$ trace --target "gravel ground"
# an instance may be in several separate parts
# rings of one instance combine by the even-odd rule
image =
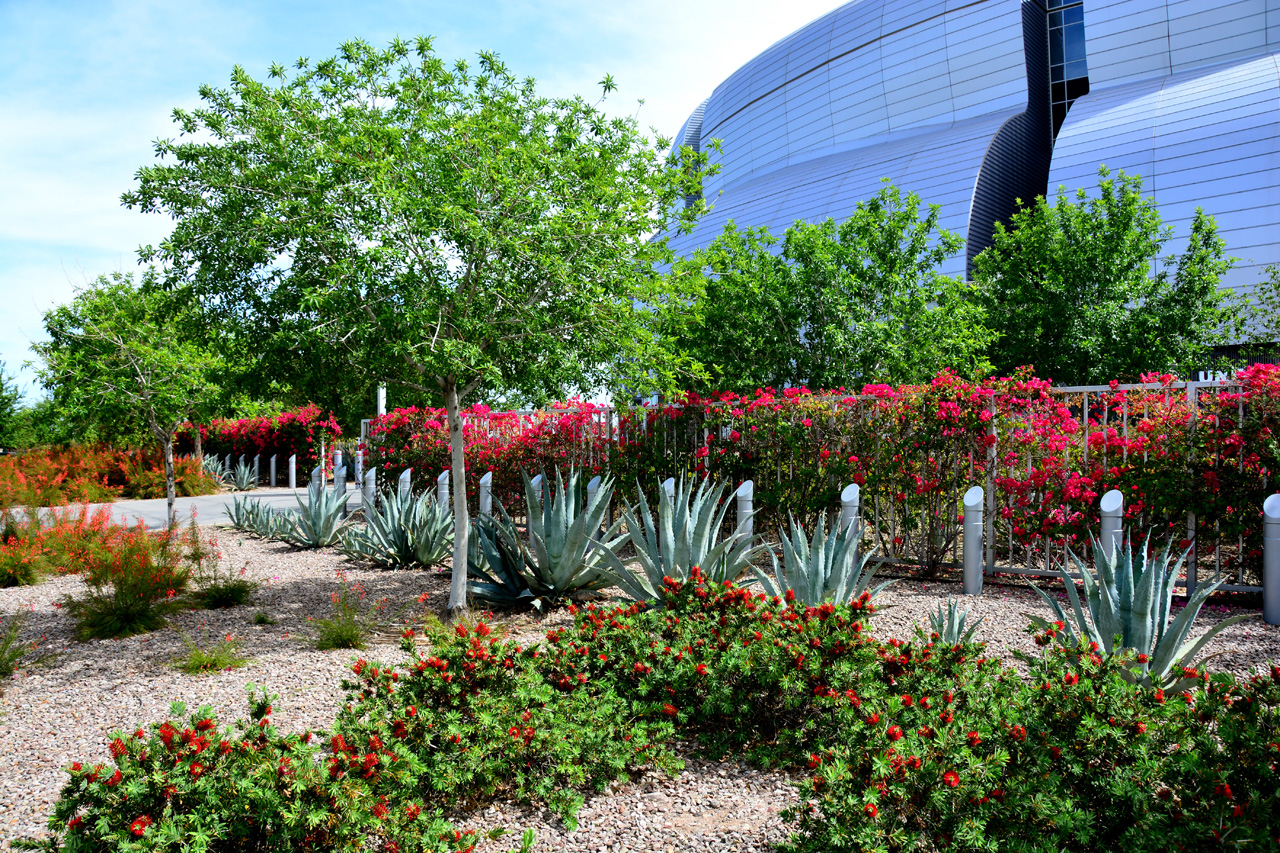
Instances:
[[[313,648],[311,619],[328,615],[340,572],[366,588],[366,601],[389,600],[385,613],[395,623],[416,617],[425,608],[439,612],[447,602],[448,576],[437,572],[356,570],[332,550],[306,553],[216,530],[225,565],[262,583],[249,605],[224,611],[192,611],[176,615],[168,629],[124,640],[77,643],[72,637],[72,619],[55,605],[84,589],[78,577],[53,577],[33,587],[0,589],[0,617],[27,611],[23,641],[38,643],[47,660],[19,671],[0,693],[0,740],[6,760],[0,763],[0,850],[15,838],[41,835],[71,760],[107,761],[108,734],[164,718],[172,701],[211,706],[224,722],[245,714],[245,683],[263,684],[279,695],[273,719],[283,732],[325,727],[332,721],[342,696],[340,682],[352,656],[348,651],[319,652]],[[510,851],[528,826],[537,832],[539,850],[616,851],[768,850],[788,833],[776,813],[797,799],[787,774],[750,768],[738,762],[705,762],[682,746],[687,768],[674,779],[652,771],[586,802],[577,831],[568,833],[554,817],[542,811],[501,801],[459,820],[460,826],[482,830],[505,826],[514,834],[480,844],[479,851]],[[989,583],[982,597],[964,601],[993,654],[1007,658],[1013,649],[1036,650],[1025,629],[1027,614],[1049,611],[1023,583]],[[959,596],[959,583],[901,580],[882,594],[873,624],[876,635],[906,637],[949,595]],[[1280,630],[1257,619],[1229,627],[1209,647],[1215,667],[1243,674],[1269,660],[1280,660]],[[202,645],[230,633],[242,641],[250,663],[235,671],[189,677],[170,666],[186,649],[183,633]],[[560,609],[541,620],[527,614],[505,620],[508,632],[526,642],[570,617]],[[392,661],[401,659],[391,627],[362,655]],[[1206,626],[1239,610],[1215,603],[1203,610],[1197,626]],[[252,616],[261,609],[277,620],[275,625],[254,626]]]

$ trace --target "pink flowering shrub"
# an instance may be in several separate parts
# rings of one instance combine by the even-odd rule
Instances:
[[[1243,539],[1244,548],[1224,551],[1224,565],[1254,577],[1261,562],[1259,504],[1276,485],[1280,420],[1280,366],[1256,365],[1238,373],[1238,386],[1201,390],[1194,405],[1172,376],[1144,377],[1152,387],[1089,394],[1063,394],[1025,370],[1010,378],[967,381],[945,370],[926,385],[822,391],[757,389],[755,395],[684,395],[679,400],[622,411],[610,419],[604,409],[574,400],[531,415],[490,413],[484,406],[468,410],[465,429],[469,492],[475,494],[480,476],[493,471],[495,496],[507,504],[520,497],[520,469],[536,472],[570,464],[615,474],[626,494],[637,482],[651,497],[666,476],[715,477],[735,483],[755,481],[756,531],[769,531],[792,513],[805,522],[839,505],[839,491],[850,482],[862,486],[862,515],[884,558],[914,561],[931,572],[957,557],[959,498],[968,487],[993,481],[997,558],[1019,560],[1049,546],[1082,549],[1098,523],[1098,497],[1113,488],[1123,491],[1129,527],[1157,527],[1185,546],[1187,512],[1195,512],[1205,554],[1210,538]],[[390,479],[412,466],[416,488],[427,488],[449,464],[448,435],[442,410],[405,409],[391,413],[373,425],[370,455]]]
[[[295,410],[268,417],[244,418],[236,420],[217,419],[207,425],[200,425],[204,453],[220,455],[233,454],[237,459],[243,453],[249,460],[261,453],[264,463],[272,455],[278,455],[279,470],[284,471],[289,456],[296,454],[299,473],[309,471],[318,463],[322,441],[328,447],[343,433],[332,413],[325,414],[314,403]],[[192,430],[197,429],[188,423],[180,429],[177,441],[180,452],[190,453],[194,445]]]

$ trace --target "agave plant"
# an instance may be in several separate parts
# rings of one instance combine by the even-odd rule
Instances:
[[[602,524],[613,492],[613,479],[605,477],[589,501],[584,498],[584,486],[580,473],[572,467],[566,479],[557,471],[554,488],[544,477],[540,488],[536,488],[528,476],[522,472],[526,499],[529,541],[528,573],[531,587],[539,597],[558,597],[573,591],[601,589],[615,584],[613,575],[607,568],[605,555],[612,556],[625,542],[627,537],[618,535],[622,525],[621,520],[601,533]]]
[[[938,635],[940,644],[950,646],[963,645],[972,642],[977,629],[984,619],[980,618],[966,628],[966,623],[970,610],[959,610],[954,598],[949,597],[945,611],[940,604],[937,610],[929,614],[931,633]]]
[[[824,517],[820,515],[811,539],[807,542],[804,530],[792,517],[790,521],[790,535],[780,530],[783,560],[780,566],[776,556],[770,551],[773,568],[772,578],[753,565],[756,580],[769,596],[784,596],[790,589],[798,601],[808,606],[816,606],[828,599],[838,604],[845,604],[867,592],[875,570],[865,571],[875,549],[859,557],[862,527],[839,529],[828,535]],[[884,581],[869,592],[872,599],[894,581]]]
[[[764,546],[754,546],[753,538],[740,528],[727,538],[720,539],[720,530],[730,502],[722,500],[727,484],[703,480],[694,492],[683,480],[677,484],[674,497],[660,489],[656,521],[644,494],[640,493],[638,507],[624,509],[622,520],[635,549],[639,572],[632,572],[618,558],[606,556],[615,582],[628,595],[637,600],[656,600],[660,598],[664,577],[688,581],[693,566],[698,566],[708,580],[716,583],[739,578],[750,565],[750,561]]]
[[[237,530],[245,532],[256,533],[255,526],[256,517],[261,513],[261,501],[257,499],[249,499],[239,496],[234,496],[232,505],[227,511],[227,516],[230,526]]]
[[[221,459],[211,455],[203,457],[202,463],[202,469],[209,475],[217,480],[221,483],[228,483],[231,476],[225,465]]]
[[[249,491],[257,488],[257,480],[253,467],[246,463],[242,462],[236,465],[231,475],[231,480],[232,486],[235,491]]]
[[[469,590],[474,597],[492,604],[508,607],[524,603],[532,603],[539,597],[530,586],[528,561],[519,531],[504,511],[502,520],[487,515],[479,518],[472,525],[468,560]]]
[[[342,550],[352,559],[366,559],[382,565],[393,566],[421,565],[427,567],[439,564],[449,556],[453,538],[453,519],[448,507],[440,505],[432,495],[425,494],[417,498],[402,497],[395,491],[380,496],[381,509],[366,513],[366,525],[362,528],[349,528],[342,536]]]
[[[1175,667],[1195,667],[1197,656],[1214,636],[1230,625],[1257,614],[1241,614],[1219,622],[1194,641],[1186,641],[1201,606],[1223,581],[1200,586],[1173,622],[1169,621],[1175,581],[1190,550],[1185,550],[1170,570],[1170,549],[1168,543],[1159,557],[1152,556],[1149,533],[1137,556],[1132,551],[1129,539],[1108,558],[1099,540],[1092,540],[1097,566],[1096,577],[1074,553],[1070,555],[1082,579],[1088,607],[1087,617],[1072,579],[1061,571],[1075,620],[1070,620],[1058,602],[1033,585],[1034,589],[1049,606],[1064,627],[1058,636],[1061,642],[1074,645],[1084,638],[1110,654],[1122,649],[1132,649],[1142,656],[1135,679],[1144,685],[1168,687],[1179,679],[1170,675]],[[1031,623],[1042,630],[1051,626],[1048,620],[1031,615]]]
[[[343,518],[348,497],[335,491],[324,490],[323,485],[313,484],[308,490],[308,499],[305,503],[298,497],[298,512],[288,522],[277,537],[297,547],[306,548],[316,548],[333,546],[339,542],[346,523]]]

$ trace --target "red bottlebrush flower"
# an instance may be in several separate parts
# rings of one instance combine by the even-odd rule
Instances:
[[[1229,784],[1227,783],[1222,783],[1214,787],[1214,794],[1217,796],[1221,796],[1228,800],[1233,799],[1233,793]]]
[[[1056,760],[1060,759],[1061,755],[1061,748],[1057,746],[1050,747],[1050,751],[1054,759]]]
[[[910,756],[906,762],[907,766],[911,769],[920,769],[922,765],[922,760],[916,756]]]
[[[1162,705],[1165,701],[1165,697],[1164,693],[1162,689],[1155,689],[1153,696],[1153,700],[1157,703]]]
[[[1143,722],[1139,722],[1135,724],[1135,728],[1138,734],[1145,734],[1147,730],[1147,725]]]
[[[68,821],[67,825],[69,830],[75,830],[83,824],[83,817],[75,817]]]
[[[415,803],[411,803],[406,808],[406,814],[409,819],[412,820],[417,818],[421,812],[421,808]]]
[[[70,772],[78,772],[82,770],[82,764],[79,762],[73,762],[70,768]]]
[[[869,715],[866,721],[868,725],[876,725],[879,721],[879,717],[878,713],[873,713]]]
[[[904,695],[900,698],[904,707],[910,707],[913,703],[913,698],[909,695]]]
[[[417,712],[416,706],[411,705],[406,708],[406,712],[408,716],[416,716]]]
[[[809,769],[815,769],[822,764],[822,758],[816,754],[810,754],[808,764]]]
[[[1068,673],[1063,679],[1064,685],[1073,686],[1077,684],[1079,679],[1077,673]]]
[[[114,738],[109,745],[109,752],[113,758],[118,758],[124,755],[127,750],[125,743],[121,738]]]
[[[132,823],[130,828],[134,835],[140,837],[144,835],[147,829],[153,822],[149,815],[144,815],[139,817]]]
[[[785,594],[785,598],[786,602],[791,603],[795,601],[795,594],[793,589],[788,589]]]
[[[371,811],[374,816],[379,819],[385,819],[388,813],[387,807],[385,804],[385,797],[383,800],[377,803],[372,807]]]
[[[1244,806],[1237,804],[1232,811],[1232,817],[1237,818],[1242,817],[1244,813]]]
[[[958,786],[959,782],[958,774],[953,771],[947,771],[943,777],[943,782],[949,787],[953,788]]]
[[[1136,657],[1136,660],[1140,663],[1147,663],[1150,659],[1149,655],[1143,653],[1139,653]]]
[[[207,731],[214,728],[214,722],[210,719],[206,718],[197,722],[196,729],[201,732]]]
[[[669,703],[664,703],[663,707],[663,711],[666,715],[671,716],[675,716],[677,713],[677,708]]]
[[[886,735],[890,740],[895,742],[902,738],[902,731],[897,725],[888,727]]]
[[[200,762],[193,762],[190,767],[190,772],[193,778],[198,778],[204,773],[205,768]]]
[[[705,664],[699,663],[696,668],[696,672],[700,675],[707,675],[708,671]]]
[[[967,733],[968,743],[970,747],[977,747],[981,742],[981,738],[977,731],[971,731]]]
[[[949,724],[954,720],[953,713],[948,709],[939,714],[939,718],[943,724]]]
[[[867,803],[864,807],[864,812],[872,819],[876,819],[878,812],[876,805],[872,803]]]
[[[117,769],[110,778],[106,780],[105,784],[109,787],[113,787],[121,782],[122,778],[121,772]]]

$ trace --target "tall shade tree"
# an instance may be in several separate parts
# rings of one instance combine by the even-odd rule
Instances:
[[[681,364],[677,357],[659,358],[648,310],[668,301],[670,282],[653,268],[669,259],[665,239],[649,240],[660,229],[686,227],[702,209],[683,200],[700,194],[705,153],[668,157],[663,139],[650,146],[631,118],[612,118],[580,97],[555,99],[538,96],[534,81],[516,79],[492,53],[450,66],[436,56],[428,37],[378,50],[358,40],[344,44],[336,58],[296,64],[295,74],[275,65],[266,84],[235,68],[229,89],[201,88],[203,108],[174,114],[183,137],[157,143],[161,163],[139,170],[137,188],[123,197],[127,206],[170,214],[174,231],[158,248],[143,248],[142,257],[164,260],[175,282],[189,281],[199,295],[246,329],[273,325],[304,349],[342,360],[324,369],[347,371],[443,399],[449,427],[456,530],[450,610],[465,608],[468,519],[461,409],[475,391],[487,389],[536,397],[603,382],[609,373],[636,367],[635,381],[669,381]]]
[[[974,260],[974,278],[997,339],[990,358],[1000,372],[1011,372],[1021,365],[1033,365],[1038,374],[1064,384],[1103,383],[1117,378],[1134,379],[1146,372],[1184,372],[1207,365],[1214,346],[1232,342],[1242,334],[1243,305],[1219,288],[1220,277],[1232,266],[1213,219],[1197,207],[1185,253],[1164,259],[1160,255],[1172,236],[1172,227],[1164,226],[1153,199],[1142,195],[1142,177],[1118,172],[1114,179],[1103,165],[1096,196],[1079,189],[1073,202],[1060,186],[1054,205],[1039,196],[1034,205],[1014,215],[1008,228],[997,222],[993,243]]]
[[[0,360],[0,448],[11,449],[17,446],[17,429],[22,407],[22,393],[17,384],[16,378],[9,375],[6,371],[5,363]]]
[[[48,341],[32,345],[42,362],[37,372],[57,407],[82,429],[95,426],[102,435],[148,434],[163,446],[169,520],[174,520],[175,486],[173,439],[178,428],[194,410],[219,393],[211,378],[221,366],[219,359],[186,339],[184,295],[157,287],[154,274],[149,270],[138,285],[129,274],[104,275],[76,295],[71,303],[48,311],[43,318]]]
[[[981,309],[970,300],[968,284],[937,272],[940,264],[960,251],[962,239],[938,225],[939,209],[887,182],[874,197],[858,204],[846,221],[795,222],[780,240],[763,228],[738,229],[731,221],[714,242],[675,263],[671,275],[694,293],[687,303],[668,303],[666,330],[676,348],[696,358],[710,376],[706,388],[745,391],[760,386],[806,385],[816,389],[884,382],[923,382],[945,367],[971,376],[984,370],[983,353],[990,339]]]

